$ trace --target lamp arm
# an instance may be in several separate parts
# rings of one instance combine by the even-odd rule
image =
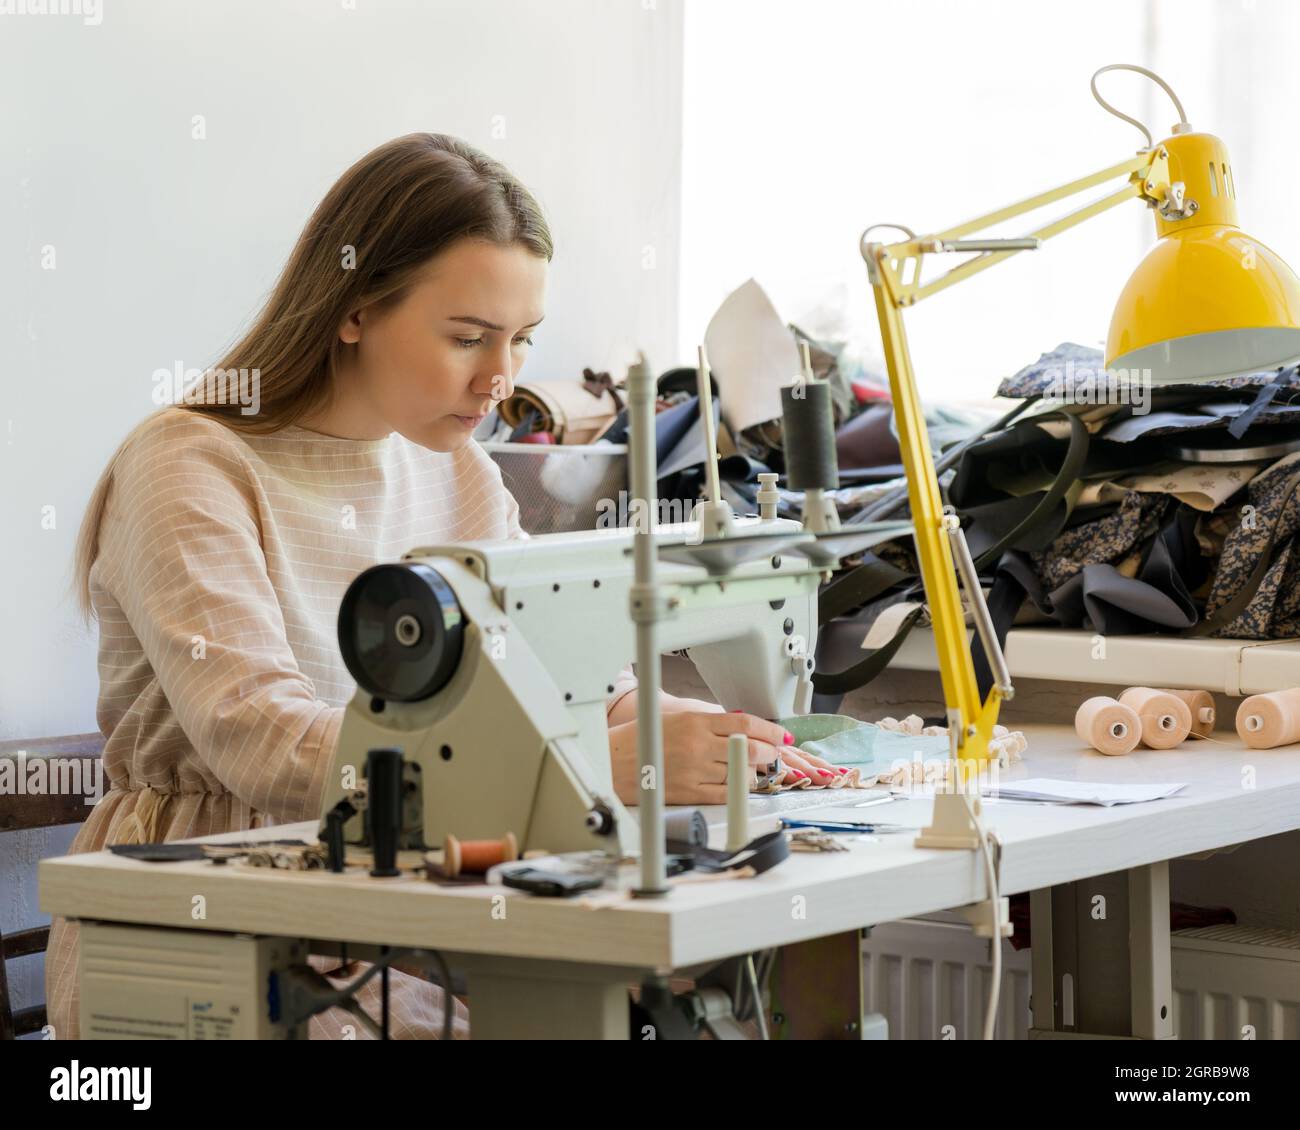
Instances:
[[[901,459],[904,466],[919,566],[926,599],[929,605],[949,728],[955,755],[974,764],[987,759],[989,742],[1005,688],[994,685],[985,704],[981,705],[965,629],[965,619],[956,577],[948,526],[932,458],[926,426],[915,383],[900,307],[891,301],[884,287],[878,284],[874,288],[897,427]],[[970,594],[972,601],[984,601],[978,585]]]
[[[956,517],[945,514],[903,324],[902,309],[945,288],[1135,197],[1160,208],[1176,197],[1168,180],[1167,150],[1157,145],[1115,165],[935,234],[886,245],[862,240],[861,248],[873,286],[911,510],[920,573],[929,606],[954,755],[971,766],[985,760],[1001,701],[1013,694],[997,640],[992,637],[982,591],[968,567],[963,570],[979,633],[998,678],[981,704],[969,647],[955,565],[953,539],[961,536]],[[1125,175],[1129,178],[1125,186],[1017,240],[964,239],[991,226]],[[981,251],[983,253],[925,285],[920,285],[920,262],[926,253]],[[965,546],[957,548],[967,565]]]
[[[860,250],[873,273],[877,265],[895,303],[906,308],[1021,251],[1037,249],[1041,243],[1135,197],[1154,207],[1166,209],[1182,199],[1169,180],[1168,152],[1162,144],[1098,171],[939,232],[889,244],[862,241]],[[971,240],[968,236],[1120,177],[1127,176],[1126,185],[1018,238]],[[927,253],[984,252],[925,285],[920,282],[922,260]]]

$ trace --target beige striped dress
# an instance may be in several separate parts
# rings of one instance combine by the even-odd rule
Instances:
[[[487,453],[473,440],[454,453],[431,452],[394,432],[382,440],[350,440],[291,426],[265,437],[241,434],[208,417],[174,406],[156,414],[137,430],[115,466],[90,583],[100,628],[98,724],[106,739],[103,764],[109,788],[77,835],[70,852],[96,851],[115,843],[156,842],[317,818],[344,708],[356,689],[337,650],[336,619],[342,595],[359,571],[426,543],[521,536],[517,506]],[[78,1037],[77,926],[56,917],[45,966],[49,1019],[59,1040]],[[442,992],[428,981],[395,971],[391,978],[391,1031],[396,1038],[431,1038],[442,1031]],[[340,1009],[311,1020],[311,1038],[365,1037],[365,1029]],[[361,967],[313,957],[313,964],[339,985],[356,976]],[[361,1005],[378,1019],[378,977],[360,993]],[[629,667],[619,678],[610,707],[635,685]],[[455,1033],[468,1035],[466,1007],[456,1001]]]

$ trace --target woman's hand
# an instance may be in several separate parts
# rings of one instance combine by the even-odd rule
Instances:
[[[666,805],[726,803],[727,743],[732,734],[743,733],[747,738],[750,769],[770,767],[779,757],[786,770],[781,779],[788,783],[805,775],[818,784],[825,784],[839,771],[822,759],[795,749],[792,736],[778,724],[742,712],[729,713],[713,710],[665,709],[662,716]],[[610,727],[609,734],[615,792],[626,805],[638,805],[641,793],[636,742],[636,725],[634,721]]]

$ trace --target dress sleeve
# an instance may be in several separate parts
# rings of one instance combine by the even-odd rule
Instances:
[[[519,520],[520,512],[518,502],[502,481],[501,488],[505,493],[506,501],[507,538],[527,540],[531,536],[521,528]]]
[[[607,698],[607,706],[606,711],[608,720],[612,712],[619,702],[628,695],[636,691],[638,684],[632,665],[628,664],[619,674],[614,681],[614,693]]]
[[[117,460],[100,536],[101,583],[120,604],[184,733],[204,764],[230,793],[281,823],[316,817],[344,711],[320,700],[293,655],[262,547],[251,471],[233,442],[212,430],[224,426],[200,421],[159,426],[131,443]]]

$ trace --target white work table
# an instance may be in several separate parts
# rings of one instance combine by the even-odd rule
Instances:
[[[977,852],[920,850],[906,833],[845,839],[851,850],[840,853],[795,853],[771,871],[750,879],[676,883],[666,898],[646,900],[609,888],[564,901],[497,887],[447,887],[413,875],[377,881],[358,869],[345,873],[277,871],[235,864],[139,862],[100,852],[41,861],[40,909],[51,914],[116,923],[442,950],[469,974],[475,1030],[479,1035],[555,1035],[555,1022],[529,1016],[506,1000],[544,982],[574,1006],[566,1030],[571,1034],[618,1034],[619,1011],[609,1002],[645,973],[688,970],[727,957],[978,902],[988,897],[981,860]],[[984,821],[1000,840],[1002,894],[1036,890],[1123,870],[1136,874],[1171,859],[1300,828],[1300,748],[1250,751],[1228,732],[1174,751],[1141,750],[1114,759],[1084,750],[1069,726],[1032,726],[1025,760],[1002,774],[1004,782],[1038,776],[1102,782],[1186,782],[1183,792],[1162,801],[1108,808],[985,801]],[[812,806],[851,804],[863,794],[840,789],[751,800],[750,835],[772,827],[775,813]],[[862,808],[864,818],[922,828],[932,805],[920,796]],[[269,838],[315,839],[315,821],[204,838],[208,842]],[[206,920],[191,918],[194,895],[206,900]],[[1155,894],[1168,901],[1166,867]],[[636,869],[627,867],[624,887],[635,885]],[[585,1013],[580,997],[596,994]],[[712,827],[722,810],[707,809]]]

